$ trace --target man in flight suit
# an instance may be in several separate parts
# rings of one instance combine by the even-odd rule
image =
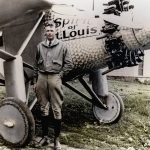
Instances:
[[[44,142],[47,142],[48,136],[48,121],[49,109],[51,109],[53,113],[54,121],[54,149],[57,150],[61,150],[61,147],[59,139],[61,128],[62,113],[61,112],[63,100],[62,81],[62,79],[63,75],[71,70],[73,66],[70,53],[63,42],[55,38],[56,31],[54,22],[50,21],[46,26],[45,24],[44,30],[46,39],[40,43],[38,44],[37,48],[36,59],[34,67],[34,87],[40,107],[42,119],[41,117],[42,126],[43,138],[42,140],[45,141],[39,146],[42,146]]]

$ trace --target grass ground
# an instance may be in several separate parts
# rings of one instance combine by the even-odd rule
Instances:
[[[116,92],[120,94],[123,99],[125,106],[125,110],[124,114],[121,119],[117,124],[109,125],[98,124],[92,112],[92,105],[82,98],[66,88],[64,90],[65,98],[63,108],[63,118],[64,118],[61,138],[61,142],[66,145],[73,147],[89,150],[135,150],[133,149],[140,150],[149,150],[150,148],[150,89],[150,85],[146,85],[137,83],[126,82],[120,81],[115,81],[109,80],[109,89]],[[80,90],[80,91],[85,92],[81,85],[76,81],[72,84]],[[0,97],[4,96],[3,90],[1,90],[2,95],[1,93]],[[51,134],[51,129],[50,132]]]
[[[64,116],[66,120],[64,126],[66,127],[64,131],[65,133],[70,132],[63,137],[63,142],[68,145],[75,147],[85,148],[90,150],[109,149],[113,149],[112,150],[124,148],[127,149],[130,147],[134,147],[136,149],[150,149],[150,117],[149,119],[150,113],[150,85],[145,85],[137,83],[126,82],[116,81],[109,80],[109,89],[116,92],[120,94],[123,99],[125,106],[125,111],[123,116],[119,123],[112,125],[100,125],[96,123],[94,116],[93,118],[92,112],[91,105],[78,96],[73,93],[70,94],[70,91],[67,90],[65,91],[66,101],[64,104]],[[83,92],[82,86],[75,82],[75,86]],[[67,105],[71,105],[68,108]],[[68,122],[72,123],[68,125]],[[72,116],[71,118],[68,116]]]

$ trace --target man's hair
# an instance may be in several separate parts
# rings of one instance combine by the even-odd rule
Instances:
[[[54,21],[48,21],[44,23],[44,28],[48,26],[52,27],[56,27]]]

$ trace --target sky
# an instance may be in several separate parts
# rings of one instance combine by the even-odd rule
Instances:
[[[135,8],[133,12],[134,18],[135,16],[135,21],[140,24],[144,26],[149,28],[150,30],[150,0],[132,0],[132,2],[135,6]]]

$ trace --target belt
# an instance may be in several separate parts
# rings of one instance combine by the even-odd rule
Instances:
[[[51,75],[58,74],[60,73],[50,72],[45,72],[47,71],[43,72],[39,71],[39,73],[47,75]]]

